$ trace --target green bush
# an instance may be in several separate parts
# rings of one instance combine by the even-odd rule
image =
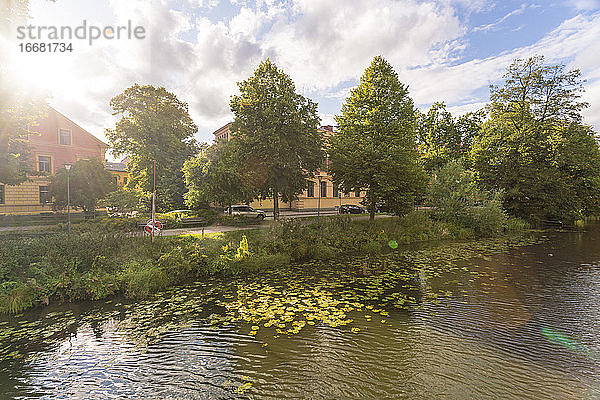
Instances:
[[[5,282],[0,285],[0,313],[9,313],[14,314],[30,308],[39,301],[41,295],[40,288],[32,279],[26,283],[13,282]]]
[[[500,201],[490,201],[481,206],[468,208],[461,213],[460,221],[462,225],[473,230],[482,235],[488,236],[498,234],[503,231],[508,220],[507,214],[503,210],[499,202]]]
[[[155,265],[147,260],[143,262],[134,261],[129,263],[121,277],[122,287],[124,292],[128,297],[135,298],[143,298],[159,291],[167,288],[171,282],[167,273],[165,270]]]

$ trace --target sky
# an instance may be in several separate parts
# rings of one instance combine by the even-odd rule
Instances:
[[[212,132],[232,119],[228,100],[237,93],[236,83],[249,77],[263,59],[269,58],[292,77],[298,91],[318,103],[322,124],[333,124],[335,115],[373,57],[381,54],[392,64],[419,109],[425,111],[433,102],[442,101],[457,115],[483,107],[489,99],[489,85],[501,82],[506,67],[516,58],[544,55],[548,63],[565,63],[569,69],[579,68],[586,81],[584,99],[592,106],[584,111],[584,121],[600,131],[600,0],[540,0],[531,2],[472,0],[283,0],[30,0],[30,18],[27,24],[34,26],[81,26],[83,22],[97,27],[142,26],[145,32],[144,39],[99,39],[90,44],[88,40],[61,40],[72,44],[73,52],[35,53],[20,52],[19,44],[33,41],[18,39],[16,23],[10,25],[9,41],[2,44],[2,67],[9,70],[15,82],[48,96],[49,104],[104,141],[104,129],[113,127],[117,119],[110,109],[110,99],[135,83],[163,86],[189,105],[190,114],[199,128],[197,136],[198,141],[212,142]]]

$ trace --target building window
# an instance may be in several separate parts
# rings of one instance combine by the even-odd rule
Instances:
[[[47,156],[38,156],[38,171],[41,172],[45,172],[50,173],[51,171],[51,157]]]
[[[40,202],[41,204],[45,204],[51,202],[51,200],[49,194],[48,186],[39,186],[39,194]]]
[[[123,177],[123,184],[126,185],[128,181],[128,178],[127,177]]]
[[[359,197],[361,196],[361,192],[362,191],[358,190],[356,191],[355,192],[355,197]]]
[[[117,185],[118,185],[118,177],[116,176],[114,176],[114,184]]]
[[[0,185],[0,204],[5,204],[5,185]]]
[[[314,197],[314,182],[310,181],[308,183],[307,193],[307,197]]]
[[[339,189],[337,184],[335,183],[333,183],[333,197],[335,198],[339,197]]]
[[[64,129],[60,129],[59,132],[59,141],[61,145],[71,145],[71,131]]]
[[[324,198],[327,197],[327,183],[326,181],[322,181],[321,183],[320,181],[320,196]]]

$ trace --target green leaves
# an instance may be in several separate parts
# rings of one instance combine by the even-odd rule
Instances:
[[[275,203],[275,212],[278,213],[277,200],[281,194],[284,201],[293,199],[306,188],[306,180],[319,165],[322,158],[321,136],[317,129],[320,120],[318,116],[316,103],[297,93],[291,78],[267,59],[261,63],[252,76],[246,80],[238,83],[240,95],[232,97],[230,104],[235,117],[232,127],[233,139],[243,151],[240,158],[240,164],[244,174],[254,177],[254,188],[261,198],[274,197]]]
[[[193,137],[197,131],[197,127],[189,116],[187,104],[181,101],[173,94],[161,87],[156,88],[150,85],[142,86],[135,84],[111,100],[110,104],[113,109],[113,114],[121,116],[114,129],[106,129],[106,135],[116,155],[129,154],[131,160],[127,166],[131,177],[126,187],[139,188],[146,192],[151,192],[153,185],[153,161],[156,161],[157,186],[157,206],[159,210],[165,210],[182,207],[185,188],[182,169],[185,160],[197,153],[197,145]]]
[[[424,167],[430,173],[442,167],[447,163],[453,160],[462,160],[467,158],[473,141],[482,125],[485,114],[483,110],[472,112],[456,118],[447,110],[445,104],[435,102],[426,113],[417,112],[417,139]]]
[[[222,142],[202,149],[197,156],[186,161],[183,168],[186,185],[188,192],[184,195],[187,206],[195,209],[208,206],[210,202],[223,207],[242,202],[250,201],[256,197],[256,192],[252,187],[252,180],[247,180],[240,162],[244,155],[237,140]]]
[[[65,209],[67,206],[67,174],[70,174],[70,194],[71,206],[76,207],[80,207],[87,212],[94,211],[98,200],[102,198],[115,189],[112,176],[98,160],[79,160],[73,166],[70,172],[67,173],[65,168],[60,169],[52,179],[49,189],[50,194],[55,200],[53,206],[57,209]]]
[[[330,170],[334,179],[345,192],[366,189],[372,217],[374,216],[374,206],[376,202],[382,202],[401,215],[411,208],[416,198],[424,192],[426,179],[424,172],[418,163],[418,156],[416,152],[414,106],[408,94],[408,87],[399,82],[396,72],[384,58],[377,56],[366,70],[361,78],[359,86],[353,89],[342,108],[341,114],[335,117],[340,131],[330,138],[328,150],[331,162]]]
[[[598,211],[600,202],[600,151],[592,130],[581,123],[580,111],[588,105],[579,101],[582,90],[582,83],[577,70],[565,72],[565,65],[545,65],[542,57],[534,57],[526,60],[517,60],[508,67],[503,87],[491,87],[490,119],[483,125],[480,136],[475,140],[471,153],[471,161],[478,174],[478,179],[486,188],[504,190],[504,207],[513,215],[527,219],[572,220],[582,218]]]

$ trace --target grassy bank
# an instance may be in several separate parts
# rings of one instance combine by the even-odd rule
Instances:
[[[508,221],[501,228],[485,231],[450,223],[432,220],[425,212],[414,212],[406,216],[380,219],[373,221],[354,221],[347,217],[323,218],[319,224],[294,221],[276,224],[272,228],[221,233],[203,238],[192,236],[158,238],[153,245],[147,237],[132,237],[128,234],[105,231],[78,232],[71,235],[57,234],[38,236],[4,235],[0,241],[0,313],[17,313],[28,308],[57,301],[97,300],[120,294],[133,298],[141,298],[165,288],[210,276],[227,276],[255,273],[263,269],[287,265],[302,261],[331,259],[341,255],[374,255],[395,249],[398,245],[427,240],[460,239],[499,235],[507,231],[523,230],[524,224]]]

